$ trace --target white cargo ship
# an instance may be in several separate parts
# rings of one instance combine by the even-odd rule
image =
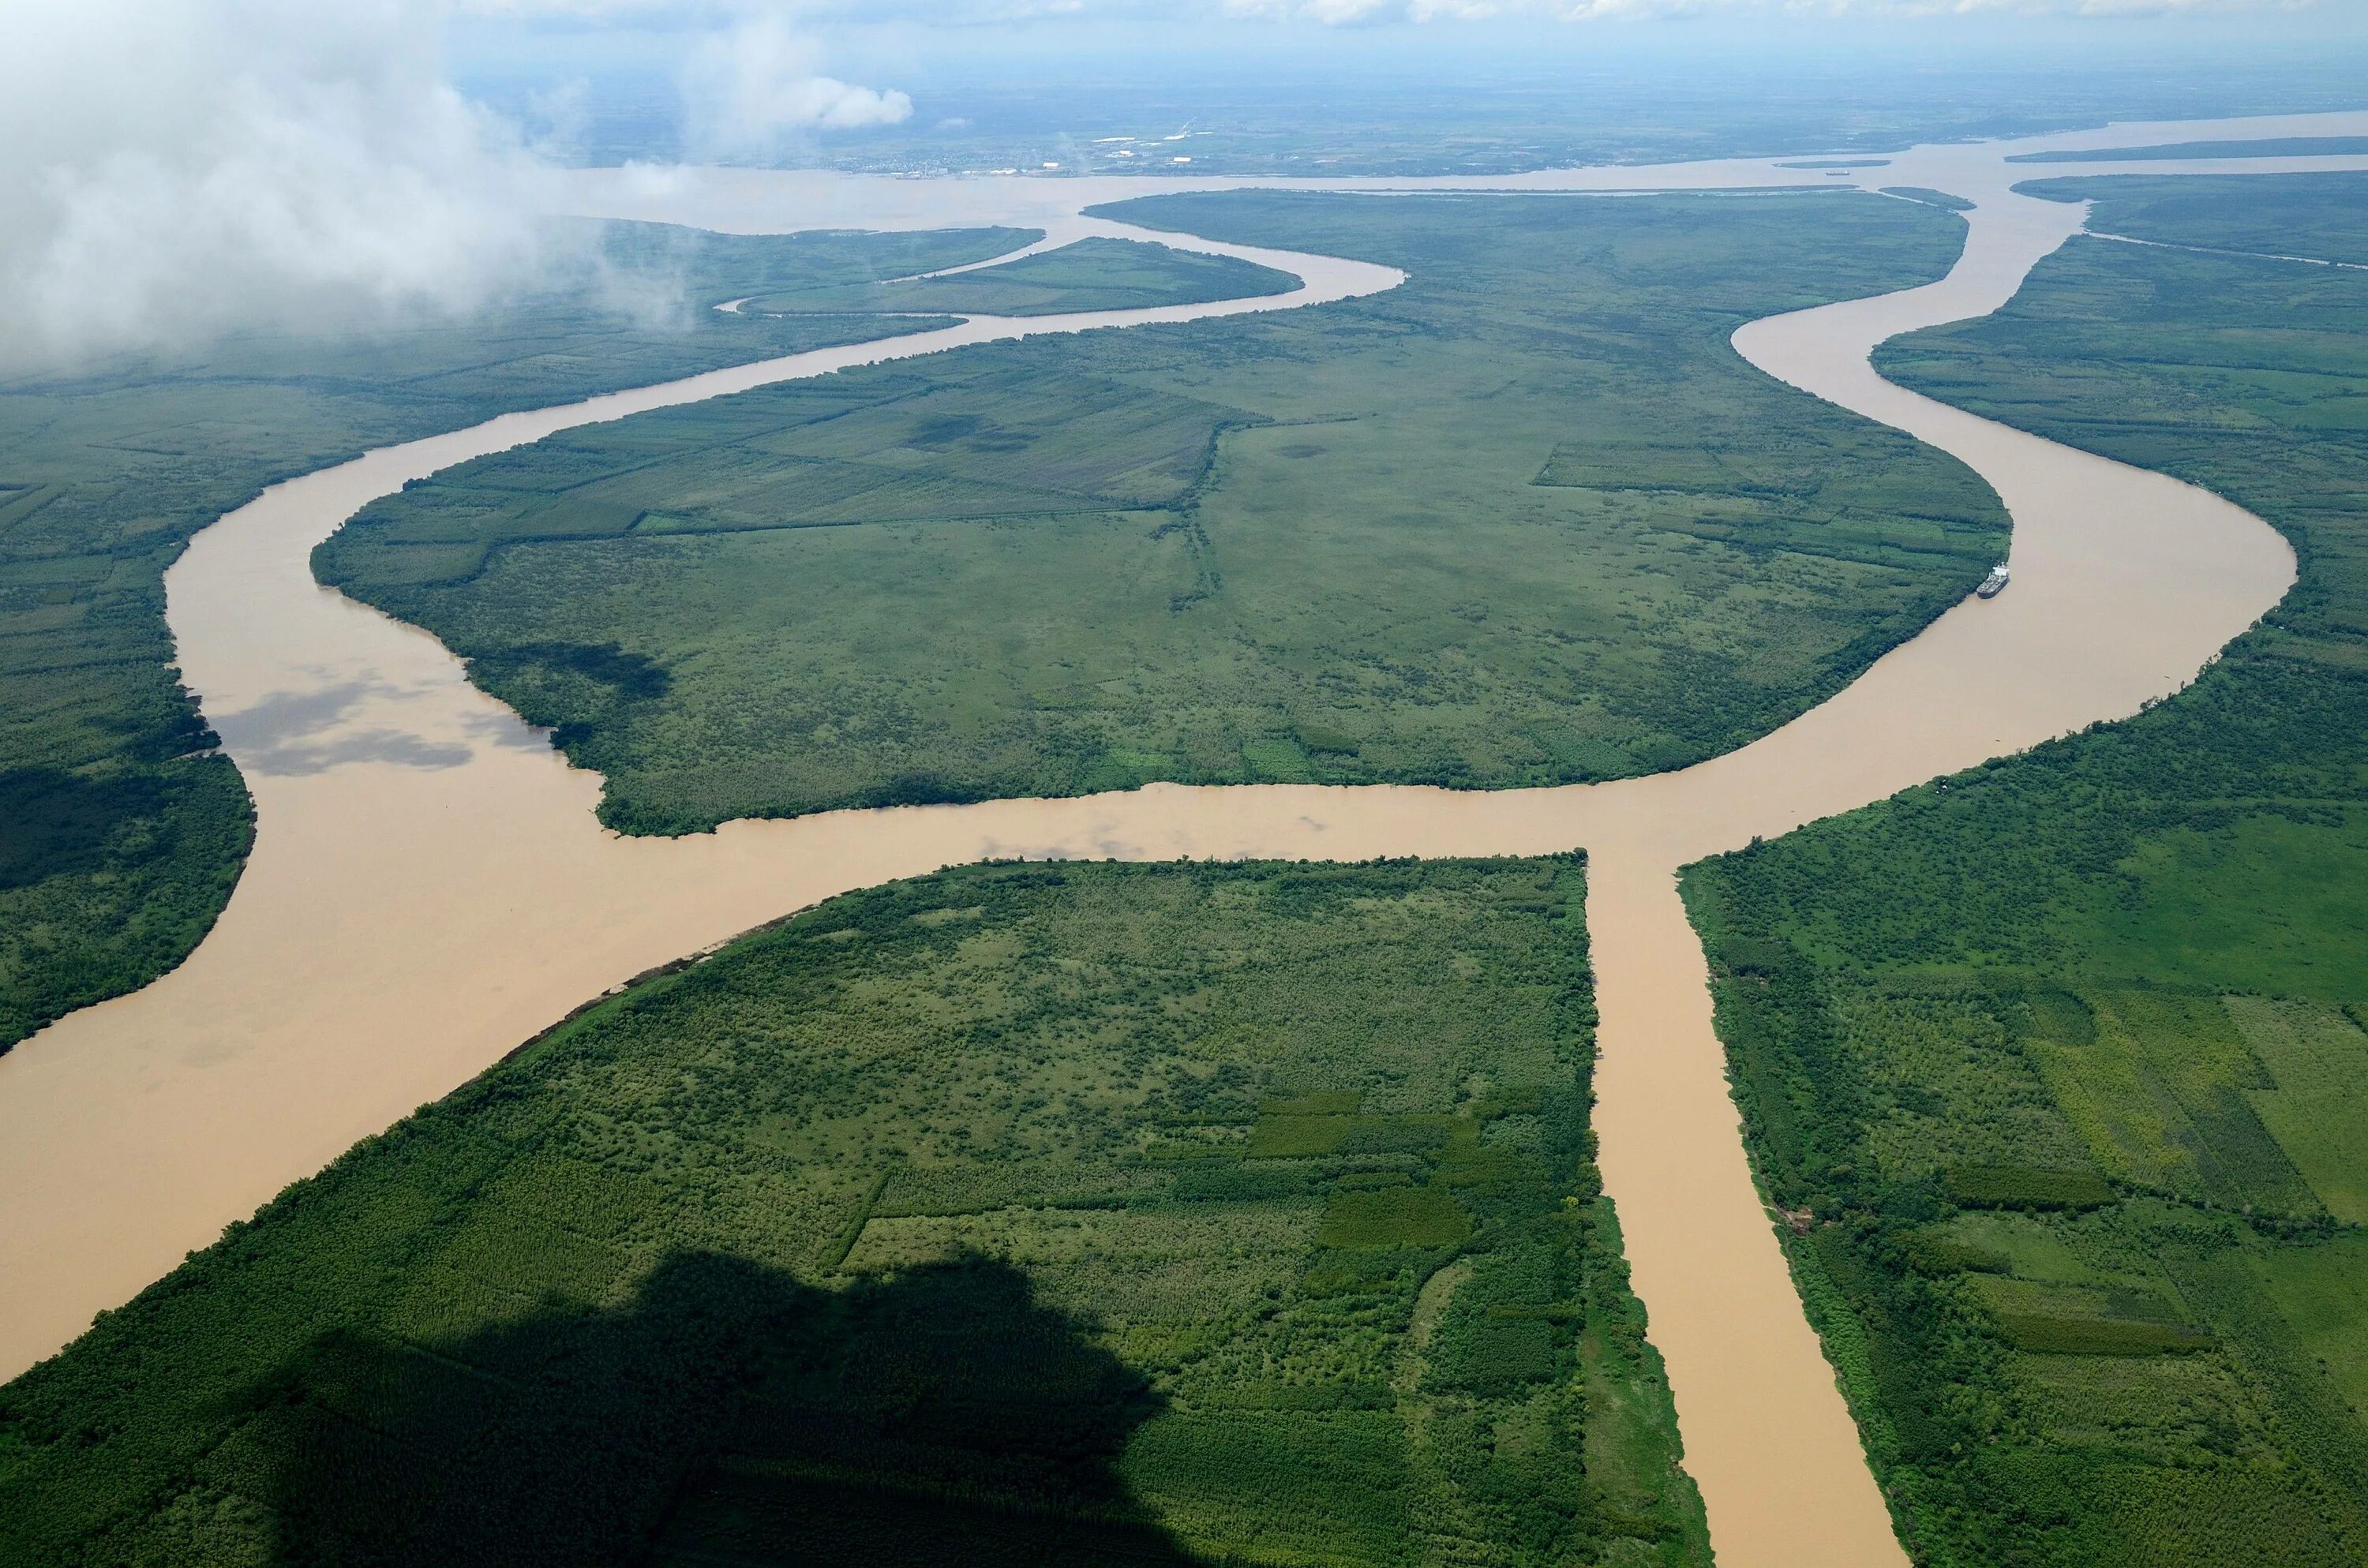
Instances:
[[[2008,566],[2004,562],[1996,565],[1975,590],[1976,597],[1986,599],[1996,597],[2008,585],[2010,574]]]

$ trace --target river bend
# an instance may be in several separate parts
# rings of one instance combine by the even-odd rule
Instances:
[[[1884,382],[1867,357],[1888,335],[1996,310],[2038,261],[2079,229],[2082,209],[2012,195],[2014,181],[2114,167],[2006,165],[2009,152],[2368,131],[2368,113],[2105,129],[2007,143],[1918,148],[1839,179],[1752,160],[1447,180],[894,180],[767,171],[585,172],[557,199],[572,210],[758,233],[822,225],[913,228],[989,222],[1046,227],[1050,243],[1116,233],[1246,257],[1300,276],[1295,293],[1169,309],[996,320],[744,366],[408,443],[278,485],[200,533],[166,580],[183,674],[245,776],[259,810],[255,853],[219,925],[186,964],[142,991],[69,1016],[0,1061],[0,1379],[45,1357],[285,1186],[478,1073],[578,1004],[638,972],[837,892],[984,857],[1380,857],[1591,852],[1589,917],[1599,988],[1600,1155],[1722,1562],[1733,1568],[1905,1563],[1830,1370],[1804,1319],[1747,1165],[1711,1020],[1704,959],[1674,891],[1676,868],[2167,697],[2275,602],[2294,579],[2292,552],[2267,525],[2208,493],[2010,430]],[[1090,798],[833,813],[672,840],[620,838],[596,824],[598,782],[474,687],[440,642],[314,583],[309,552],[365,502],[437,470],[574,426],[838,369],[1001,338],[1295,307],[1395,287],[1391,268],[1136,231],[1080,217],[1084,205],[1154,191],[1242,187],[1607,191],[1862,184],[1930,186],[1974,200],[1964,257],[1934,285],[1753,323],[1734,342],[1762,370],[1956,454],[1995,486],[2013,515],[2013,589],[1952,609],[1827,702],[1746,748],[1676,773],[1600,785],[1481,794],[1408,787],[1164,786]],[[2146,165],[2147,175],[2368,167],[2368,160],[2310,158]]]

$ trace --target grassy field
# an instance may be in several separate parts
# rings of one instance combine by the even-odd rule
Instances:
[[[1998,316],[1900,339],[1878,361],[1907,384],[2048,437],[2206,484],[2261,514],[2295,543],[2302,575],[2286,600],[2184,694],[2146,712],[1691,869],[1687,893],[1715,960],[1719,1015],[1759,1170],[1778,1202],[1813,1217],[1786,1244],[1919,1562],[1955,1564],[2337,1564],[2368,1560],[2368,527],[2358,498],[2368,490],[2368,275],[2076,239]],[[2099,197],[2096,227],[2184,243],[2282,250],[2368,240],[2368,179],[2060,181],[2054,194]]]
[[[138,986],[176,962],[211,925],[243,864],[251,831],[245,790],[177,682],[163,614],[162,574],[192,533],[270,483],[381,445],[472,424],[497,414],[816,347],[919,330],[931,321],[851,313],[766,317],[710,309],[734,297],[802,289],[864,300],[876,280],[989,258],[1041,238],[1039,231],[979,229],[922,233],[726,237],[653,225],[613,225],[548,291],[470,321],[319,338],[258,335],[178,358],[122,358],[74,371],[0,381],[0,1051],[60,1013]],[[1129,296],[1200,297],[1214,279],[1267,288],[1276,276],[1242,263],[1190,261],[1108,267]],[[1030,285],[1042,303],[1092,273],[1071,258]]]
[[[1020,315],[1139,308],[1288,292],[1299,285],[1293,275],[1235,258],[1178,250],[1167,245],[1109,238],[1089,238],[996,267],[948,277],[909,278],[900,282],[809,287],[758,296],[743,307],[752,311],[807,313],[856,311],[927,312]]]
[[[322,579],[438,634],[484,684],[607,778],[603,819],[628,831],[672,833],[848,805],[1114,790],[1153,779],[1416,781],[1492,789],[1665,769],[1730,749],[1815,704],[1964,592],[1995,559],[2004,534],[1996,499],[1955,461],[1758,374],[1727,344],[1745,320],[1940,276],[1961,245],[1962,222],[1928,206],[1836,192],[1772,199],[1369,199],[1251,194],[1125,202],[1109,215],[1243,243],[1297,246],[1402,266],[1411,280],[1374,298],[1267,316],[993,346],[639,417],[472,464],[372,506],[314,557]]]
[[[283,1197],[0,1395],[0,1559],[24,1563],[1060,1562],[1708,1564],[1700,1503],[1678,1465],[1674,1417],[1590,1157],[1591,1000],[1579,863],[1559,859],[1420,864],[972,868],[847,896],[601,1004]]]

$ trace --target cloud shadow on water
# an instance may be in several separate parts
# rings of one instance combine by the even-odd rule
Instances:
[[[231,744],[243,747],[273,748],[308,740],[338,724],[361,701],[386,689],[382,683],[355,680],[302,691],[271,691],[248,708],[212,717],[216,730]]]
[[[307,777],[347,762],[377,762],[432,770],[461,767],[473,758],[473,748],[463,743],[434,741],[399,729],[385,726],[331,734],[366,699],[393,694],[393,688],[377,681],[350,681],[309,691],[275,691],[248,708],[219,717],[214,725],[233,758],[245,769],[268,777]]]
[[[232,748],[234,758],[252,771],[268,777],[298,777],[316,775],[340,764],[354,762],[382,763],[426,770],[450,769],[470,763],[475,754],[470,746],[456,743],[438,743],[392,728],[362,731],[324,743],[267,747],[259,749]]]

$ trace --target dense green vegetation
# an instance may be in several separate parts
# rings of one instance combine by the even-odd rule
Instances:
[[[1938,1564],[2339,1564],[2368,1551],[2368,277],[2320,267],[2079,240],[2043,265],[2005,312],[1896,341],[1879,363],[1911,386],[2048,437],[2203,483],[2260,513],[2295,543],[2302,577],[2286,600],[2182,695],[2148,711],[1692,869],[1687,892],[1714,958],[1720,1020],[1761,1178],[1793,1221],[1786,1245],[1918,1561]],[[2210,220],[2163,238],[2289,249],[2274,222],[2297,208],[2330,241],[2368,229],[2368,180],[2078,182],[2058,194],[2100,197],[2096,226],[2121,232],[2192,208]]]
[[[1299,285],[1293,275],[1235,258],[1180,250],[1166,245],[1097,236],[987,269],[882,284],[815,286],[757,296],[743,307],[754,311],[796,312],[865,311],[927,312],[1027,315],[1179,304],[1288,292]]]
[[[2016,187],[2025,193],[2060,200],[2096,199],[2089,227],[2101,233],[2162,243],[2368,265],[2368,214],[2360,200],[2368,184],[2357,174],[2323,175],[2193,176],[2122,176],[2033,180]],[[2181,275],[2180,289],[2198,287],[2203,280]],[[2357,330],[2355,322],[2336,330]]]
[[[181,356],[136,357],[0,382],[0,1051],[62,1012],[136,987],[178,961],[211,925],[236,878],[251,835],[245,790],[171,668],[161,576],[192,533],[270,483],[381,445],[467,426],[495,415],[812,347],[918,330],[932,322],[850,313],[771,318],[712,310],[732,297],[801,289],[862,301],[879,280],[992,258],[1041,238],[1040,232],[993,228],[906,234],[819,233],[784,237],[729,237],[652,225],[607,225],[541,293],[475,319],[317,337],[261,334]],[[1268,287],[1265,268],[1105,265],[1122,289],[1196,300],[1214,278]],[[1069,281],[1090,290],[1092,267],[1074,264],[1032,286],[1044,301]]]
[[[0,1559],[78,1563],[1103,1562],[1707,1564],[1702,1519],[1590,1154],[1592,1022],[1580,865],[1559,859],[1420,864],[971,868],[845,897],[604,1002],[284,1196],[0,1395]]]
[[[2168,161],[2260,157],[2357,156],[2368,153],[2368,137],[2348,136],[2272,138],[2248,141],[2192,142],[2113,149],[2032,153],[2010,155],[2006,162],[2023,164]]]
[[[1090,791],[1155,779],[1406,781],[1494,788],[1639,774],[1725,752],[1816,703],[1964,593],[1997,557],[2003,518],[1986,487],[1953,460],[1760,375],[1732,352],[1731,332],[1753,317],[1936,278],[1960,247],[1962,221],[1912,202],[1824,192],[1775,198],[1359,198],[1251,193],[1129,201],[1108,215],[1231,240],[1366,257],[1407,270],[1405,286],[1364,300],[1261,316],[992,346],[636,417],[468,465],[372,506],[315,555],[322,578],[439,635],[484,683],[608,778],[603,820],[632,832],[683,832],[733,818],[885,802]]]

